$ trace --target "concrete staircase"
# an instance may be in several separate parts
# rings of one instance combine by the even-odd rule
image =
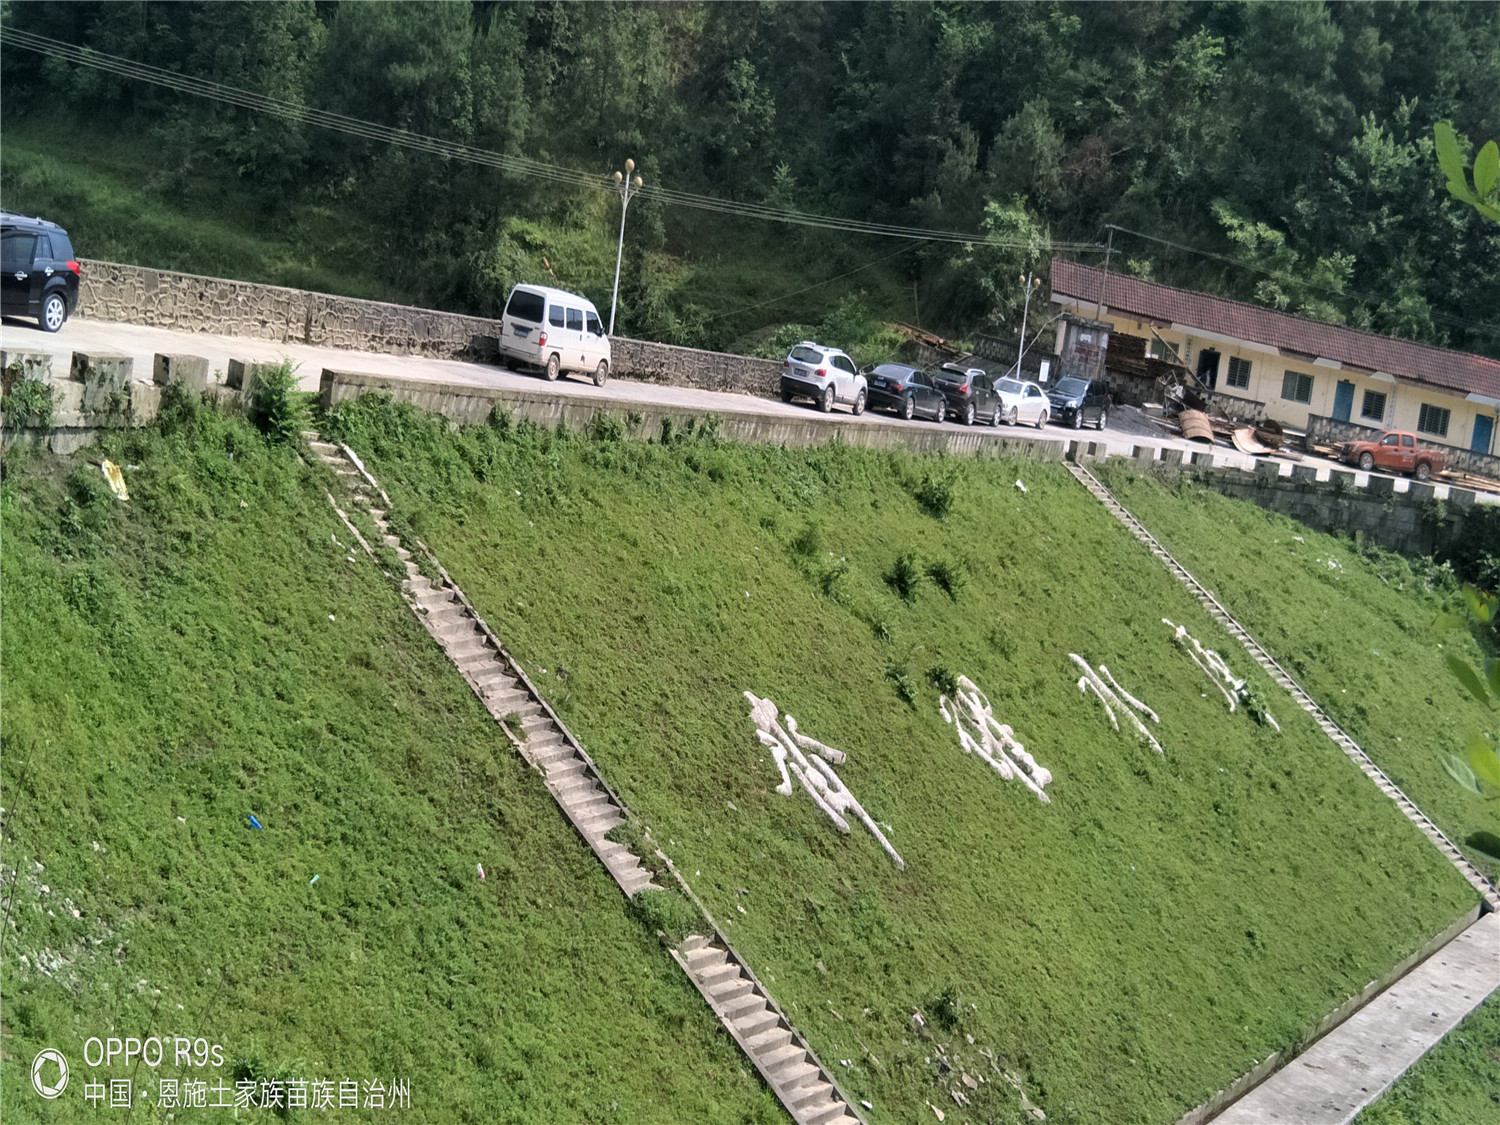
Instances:
[[[646,889],[662,889],[638,856],[606,835],[627,820],[626,809],[585,751],[538,692],[457,585],[434,560],[428,566],[438,577],[425,576],[414,554],[389,530],[390,500],[351,449],[323,441],[315,431],[303,433],[314,455],[338,477],[346,497],[369,515],[383,542],[401,559],[408,576],[402,587],[409,605],[525,759],[538,770],[562,811],[629,898]],[[661,852],[655,854],[704,914],[703,932],[688,937],[671,953],[798,1125],[860,1125],[861,1119],[837,1084]],[[327,498],[350,532],[372,558],[375,551],[331,492]]]
[[[1408,797],[1328,715],[1196,578],[1163,548],[1138,519],[1128,512],[1088,470],[1074,461],[1064,461],[1068,471],[1178,578],[1266,672],[1293,696],[1299,706],[1313,717],[1319,726],[1402,811],[1482,896],[1488,911],[1500,911],[1500,892]]]

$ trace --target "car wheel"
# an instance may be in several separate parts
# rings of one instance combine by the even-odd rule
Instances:
[[[862,414],[866,407],[866,392],[862,389],[858,394],[852,409],[853,414],[857,416]]]
[[[973,403],[969,403],[966,407],[963,420],[965,425],[973,425],[975,418],[975,408]]]
[[[1049,419],[1048,411],[1044,410],[1039,414],[1036,426],[1039,430],[1045,427]]]
[[[594,383],[597,387],[602,387],[608,379],[608,362],[601,360],[598,365],[594,373],[593,379]]]
[[[67,309],[65,300],[61,294],[55,292],[44,298],[39,322],[41,327],[49,333],[57,332],[65,321],[67,316]]]
[[[545,376],[548,381],[556,381],[560,373],[560,361],[558,355],[554,352],[548,359],[545,369]]]
[[[1371,471],[1374,467],[1374,460],[1372,454],[1368,452],[1365,452],[1360,455],[1358,463],[1360,469],[1367,472]]]
[[[992,414],[991,423],[992,427],[999,427],[1002,420],[1002,407],[998,402],[994,407]]]
[[[781,400],[785,403],[790,403],[793,398],[793,393],[790,388],[783,385],[780,390],[780,394]]]
[[[1007,418],[1007,425],[1014,426],[1018,424],[1018,408],[1012,406]]]
[[[822,395],[819,400],[819,409],[824,413],[830,413],[833,409],[835,398],[835,391],[833,386],[829,385],[824,390]]]
[[[1072,420],[1072,428],[1076,430],[1081,430],[1083,423],[1083,412],[1081,407],[1074,412]]]
[[[1424,482],[1430,479],[1431,473],[1431,466],[1429,462],[1424,461],[1418,463],[1415,468],[1415,479]]]
[[[1098,430],[1102,431],[1106,428],[1108,415],[1107,410],[1101,409],[1097,425]]]
[[[914,396],[908,395],[903,402],[901,413],[903,418],[910,421],[915,416],[915,409]]]
[[[934,419],[935,423],[939,424],[943,423],[946,417],[946,403],[942,402],[938,405]]]

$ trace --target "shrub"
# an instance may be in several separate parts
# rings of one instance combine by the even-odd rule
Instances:
[[[251,388],[247,416],[260,432],[274,442],[291,443],[299,438],[306,410],[304,401],[298,391],[294,365],[290,358],[284,358],[278,366],[260,368]]]
[[[941,589],[948,595],[951,600],[956,602],[960,591],[967,581],[967,573],[962,563],[948,560],[936,560],[927,565],[925,574]]]
[[[955,499],[955,475],[952,469],[935,472],[929,469],[923,472],[921,479],[911,486],[911,493],[921,508],[934,518],[943,519],[950,513]]]
[[[898,697],[909,706],[915,707],[917,689],[905,660],[893,661],[886,666],[884,673],[884,677],[894,688]]]
[[[665,889],[646,889],[637,893],[630,903],[630,912],[653,932],[662,934],[665,944],[676,946],[693,933],[706,930],[707,923],[698,909],[679,892]]]
[[[924,576],[922,566],[914,553],[908,552],[898,557],[890,570],[884,577],[885,581],[902,600],[911,603],[919,591]]]
[[[16,378],[4,396],[4,410],[11,416],[12,424],[26,424],[49,429],[54,418],[55,402],[53,389],[49,383],[35,379]]]

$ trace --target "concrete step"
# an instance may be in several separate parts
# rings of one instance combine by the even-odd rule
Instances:
[[[570,814],[576,819],[581,820],[602,814],[606,810],[618,810],[618,806],[605,790],[597,787],[581,791],[564,799],[564,804]]]
[[[781,1022],[777,1013],[768,1007],[763,1007],[757,1011],[750,1011],[743,1016],[729,1020],[742,1036],[749,1038],[775,1027]]]
[[[639,891],[653,884],[650,872],[640,867],[631,872],[623,874],[615,873],[616,880],[627,895],[633,896]]]
[[[695,974],[704,986],[712,990],[713,986],[720,982],[738,977],[742,975],[741,969],[738,963],[726,958],[724,961],[708,964],[701,969],[695,970]]]
[[[823,1101],[831,1099],[837,1104],[843,1104],[838,1101],[835,1089],[830,1082],[820,1080],[806,1083],[796,1088],[788,1097],[793,1108],[800,1113],[803,1109],[812,1107]]]
[[[843,1101],[835,1098],[830,1100],[828,1105],[812,1109],[802,1116],[802,1125],[832,1125],[836,1122],[847,1117],[847,1107]],[[858,1119],[848,1117],[851,1121]]]
[[[727,959],[727,951],[717,946],[706,945],[683,955],[691,970],[699,971],[712,965],[724,963]]]
[[[601,836],[605,835],[616,826],[625,823],[625,819],[614,806],[607,806],[604,812],[592,813],[588,816],[577,818],[575,822],[580,830],[587,836]]]
[[[720,1005],[720,1011],[723,1019],[731,1021],[742,1019],[752,1019],[761,1013],[769,1013],[774,1017],[775,1013],[769,1006],[764,994],[751,990],[733,1000]]]
[[[753,984],[749,979],[742,976],[727,980],[706,988],[710,995],[716,1002],[722,1004],[753,992]]]
[[[773,1080],[783,1090],[789,1091],[810,1083],[821,1080],[824,1076],[819,1067],[806,1059],[806,1052],[803,1051],[804,1061],[785,1064],[779,1069],[772,1072]]]
[[[681,953],[686,954],[706,947],[712,944],[712,939],[702,934],[693,934],[684,939],[679,948]]]
[[[789,1071],[795,1066],[804,1065],[807,1056],[804,1048],[788,1043],[756,1055],[757,1062],[775,1079],[780,1081],[779,1074],[783,1071]]]
[[[750,1037],[746,1041],[748,1047],[758,1055],[791,1043],[793,1037],[790,1029],[780,1026],[773,1026]]]
[[[545,766],[549,780],[567,773],[581,772],[587,769],[587,764],[572,747],[563,742],[541,747],[534,747],[534,758]]]

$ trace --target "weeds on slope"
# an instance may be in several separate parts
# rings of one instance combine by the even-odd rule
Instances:
[[[1053,1121],[1171,1121],[1275,1048],[1288,1046],[1320,1016],[1472,903],[1470,889],[1303,714],[1292,714],[1280,735],[1206,696],[1199,671],[1174,649],[1164,615],[1227,654],[1231,643],[1171,576],[1058,467],[1023,461],[948,461],[830,446],[801,452],[694,440],[635,444],[496,421],[458,433],[404,406],[364,397],[329,421],[361,454],[568,723],[819,1053],[879,1121],[921,1119],[930,1102],[976,1118],[1016,1119],[1033,1102]],[[808,734],[848,754],[838,773],[908,862],[900,873],[864,832],[839,835],[799,788],[782,797],[776,765],[756,741],[741,692],[772,698]],[[975,681],[1053,778],[1046,805],[963,750],[937,711],[937,695],[961,674]],[[1165,757],[1110,729],[1098,705],[1077,695],[1071,652],[1107,665],[1160,714]],[[952,507],[936,519],[905,486],[925,473],[955,473]],[[966,580],[949,596],[924,565],[962,559]],[[917,580],[903,594],[886,580],[904,556]],[[1276,690],[1247,659],[1235,666],[1270,700]],[[829,557],[842,563],[834,598],[823,581]],[[571,671],[564,689],[549,673],[561,663]]]

